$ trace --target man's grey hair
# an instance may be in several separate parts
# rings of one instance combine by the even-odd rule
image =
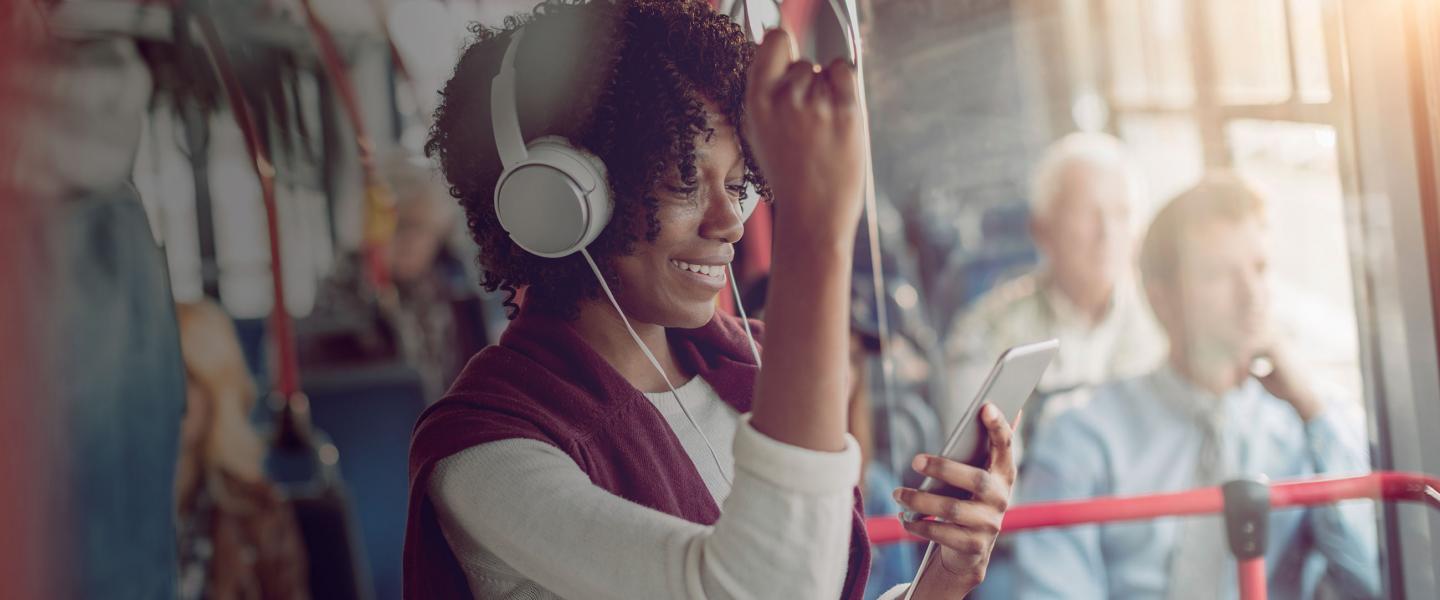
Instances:
[[[1133,204],[1142,200],[1146,191],[1143,175],[1124,143],[1113,136],[1104,133],[1079,132],[1066,135],[1049,146],[1031,173],[1029,195],[1030,212],[1034,218],[1043,218],[1063,191],[1062,187],[1066,173],[1073,167],[1081,166],[1120,174],[1126,180],[1129,200]]]

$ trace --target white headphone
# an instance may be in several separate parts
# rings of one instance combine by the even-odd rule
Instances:
[[[584,249],[598,237],[610,220],[613,204],[603,161],[559,136],[545,136],[526,142],[521,133],[517,108],[516,72],[514,62],[522,37],[523,29],[512,34],[498,74],[493,79],[491,91],[491,117],[495,139],[504,168],[495,188],[495,210],[501,226],[518,246],[535,255],[548,258],[561,258]],[[746,199],[741,206],[741,221],[746,221],[760,202],[753,185],[747,184]]]

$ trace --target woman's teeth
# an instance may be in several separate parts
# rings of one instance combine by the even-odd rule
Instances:
[[[723,266],[717,265],[696,265],[673,259],[669,262],[674,267],[710,277],[723,277],[724,271]]]

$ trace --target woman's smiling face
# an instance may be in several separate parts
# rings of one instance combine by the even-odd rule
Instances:
[[[702,326],[713,317],[715,296],[727,286],[726,267],[734,257],[734,245],[744,233],[739,200],[744,190],[745,165],[737,131],[706,102],[707,126],[710,130],[697,135],[695,141],[695,181],[686,183],[673,171],[651,192],[658,202],[659,233],[654,240],[636,243],[633,253],[613,259],[615,274],[621,283],[617,298],[628,317],[636,321],[668,327],[693,328]],[[747,198],[745,202],[757,202],[759,198]]]

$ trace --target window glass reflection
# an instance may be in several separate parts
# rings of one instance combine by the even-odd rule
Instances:
[[[926,85],[894,87],[895,75],[876,76],[876,158],[882,187],[904,186],[907,240],[923,266],[918,286],[936,305],[950,388],[931,400],[947,428],[961,414],[998,354],[1009,346],[1050,337],[1061,338],[1062,350],[1028,407],[1022,430],[1021,502],[1176,492],[1261,473],[1275,480],[1361,473],[1370,470],[1355,293],[1350,225],[1356,211],[1347,202],[1341,131],[1348,111],[1331,85],[1339,50],[1330,34],[1334,8],[1319,0],[1080,0],[1062,3],[1024,2],[1013,28],[1021,38],[1014,48],[979,44],[975,28],[953,27],[951,48],[969,51],[948,59],[974,68],[977,53],[989,53],[984,68],[1006,82],[1013,68],[1025,69],[1015,106],[967,103],[963,89],[945,101],[925,96]],[[1201,597],[1222,597],[1236,586],[1216,519],[1177,519],[1017,535],[998,562],[1014,576],[982,587],[979,598],[1166,595],[1166,590],[1192,589]],[[1380,574],[1374,505],[1357,503],[1291,513],[1272,522],[1273,564],[1291,560],[1270,582],[1276,595],[1376,596]],[[937,64],[948,50],[889,45],[877,38],[878,65]],[[952,154],[914,151],[950,146],[990,148],[982,160],[947,160]],[[1297,561],[1329,561],[1331,573],[1300,569]],[[1146,329],[1158,332],[1161,344],[1137,344]],[[1115,253],[1125,255],[1121,270],[1101,269]],[[963,124],[964,138],[955,138],[946,123]],[[1016,115],[1047,114],[1043,126]],[[1033,140],[1024,153],[1014,152],[1016,139]],[[1114,140],[1115,149],[1074,140]],[[1019,245],[1033,248],[1032,256],[1007,251]],[[1138,186],[1113,185],[1129,173]],[[1111,214],[1124,214],[1125,227],[1115,227]],[[1106,250],[1122,239],[1125,253]],[[991,261],[1003,248],[1010,261]]]

